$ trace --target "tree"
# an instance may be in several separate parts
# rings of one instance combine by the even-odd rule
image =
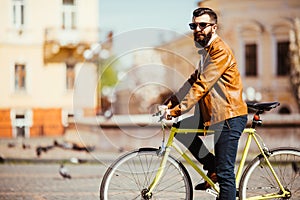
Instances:
[[[291,54],[290,56],[292,68],[291,69],[291,81],[295,96],[296,96],[299,110],[300,108],[300,19],[298,18],[296,18],[294,22],[294,30],[293,28],[290,32],[290,50]]]

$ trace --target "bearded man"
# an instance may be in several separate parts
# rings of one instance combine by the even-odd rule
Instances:
[[[189,25],[193,32],[195,45],[199,48],[200,60],[199,65],[194,72],[178,91],[165,101],[166,111],[165,117],[168,119],[184,114],[194,107],[194,115],[174,124],[173,127],[184,128],[188,128],[211,129],[215,130],[214,137],[214,154],[210,152],[201,139],[198,134],[189,133],[187,134],[178,134],[174,137],[185,145],[197,160],[202,164],[204,169],[208,171],[208,175],[214,182],[218,182],[220,187],[220,193],[218,198],[224,200],[236,200],[236,187],[234,170],[239,138],[247,123],[247,106],[242,97],[242,92],[243,88],[241,79],[236,60],[232,52],[228,46],[217,34],[217,15],[211,8],[197,8],[193,13],[192,21]],[[205,182],[195,186],[195,190],[205,190],[211,186]]]

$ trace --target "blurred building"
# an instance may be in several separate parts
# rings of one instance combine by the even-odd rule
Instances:
[[[296,0],[273,0],[269,1],[251,0],[229,0],[225,2],[221,0],[208,0],[197,3],[199,7],[209,7],[215,10],[219,16],[218,27],[218,34],[227,42],[234,52],[240,69],[244,85],[244,96],[247,101],[261,102],[270,101],[278,101],[282,104],[275,112],[283,114],[288,114],[299,113],[297,101],[291,81],[290,42],[290,32],[295,29],[294,19],[300,18],[300,1]],[[193,71],[192,66],[197,66],[198,58],[197,51],[194,47],[192,32],[191,34],[168,43],[158,48],[167,49],[175,53],[171,54],[167,51],[162,55],[165,65],[170,66],[174,66],[175,71],[185,76]],[[180,85],[174,76],[168,76],[172,89],[176,90]]]
[[[77,116],[94,115],[99,103],[97,70],[102,58],[107,57],[107,52],[113,39],[110,32],[108,43],[99,45],[100,38],[99,21],[99,0],[1,0],[0,37],[0,90],[1,94],[0,103],[0,137],[55,135],[63,134],[69,116]],[[205,6],[213,8],[219,16],[218,33],[233,49],[239,65],[244,84],[244,96],[247,101],[279,101],[282,105],[273,112],[285,114],[291,114],[299,112],[295,87],[291,82],[290,41],[290,31],[295,29],[294,21],[296,17],[300,18],[300,2],[296,0],[272,0],[268,1],[252,0],[229,0],[225,3],[221,0],[205,0],[198,3],[198,6]],[[129,64],[126,74],[116,87],[116,106],[114,110],[116,114],[140,114],[149,113],[152,105],[162,102],[172,91],[176,91],[194,70],[200,60],[193,42],[192,32],[155,48],[141,48],[133,53],[134,61]],[[124,52],[123,57],[131,52]]]
[[[28,137],[42,135],[52,135],[63,134],[67,121],[68,116],[72,116],[76,112],[83,112],[95,109],[97,102],[95,93],[97,82],[96,67],[94,63],[85,62],[86,58],[90,58],[90,48],[99,41],[98,16],[99,0],[45,0],[41,1],[31,0],[1,0],[0,37],[0,77],[1,81],[0,88],[1,95],[0,102],[0,137],[14,137],[20,135]],[[79,88],[74,96],[75,88]],[[79,82],[75,81],[79,76]]]

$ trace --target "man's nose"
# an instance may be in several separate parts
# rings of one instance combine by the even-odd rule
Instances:
[[[205,29],[203,28],[198,25],[195,30],[198,32],[201,32]]]

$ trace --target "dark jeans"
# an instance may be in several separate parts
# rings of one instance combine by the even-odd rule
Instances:
[[[246,115],[225,120],[225,121],[213,125],[208,129],[215,130],[214,137],[214,144],[215,156],[211,153],[209,151],[197,134],[176,134],[175,138],[185,145],[197,160],[202,164],[203,164],[203,168],[209,172],[216,172],[220,188],[219,200],[236,200],[236,187],[234,170],[239,139],[244,128],[245,128],[247,121],[247,115]],[[181,128],[203,128],[203,123],[199,116],[195,115],[195,116],[187,118],[173,125],[173,126]]]

